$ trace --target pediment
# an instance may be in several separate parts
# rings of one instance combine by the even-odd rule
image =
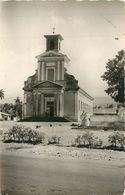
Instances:
[[[49,88],[47,87],[54,88],[62,88],[63,86],[53,82],[49,81],[45,81],[43,82],[42,82],[34,86],[34,88]]]
[[[43,57],[41,58],[46,57],[60,57],[65,56],[63,54],[52,50],[51,51],[45,52],[35,57],[38,58],[40,58]]]

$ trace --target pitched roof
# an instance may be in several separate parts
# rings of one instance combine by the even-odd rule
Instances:
[[[37,84],[32,87],[35,88],[36,88],[40,86],[40,85],[46,87],[47,87],[48,82],[49,84],[49,85],[53,86],[62,87],[64,86],[57,83],[50,81],[46,80],[48,81],[44,81]]]
[[[53,50],[50,50],[48,51],[36,56],[36,58],[41,59],[39,58],[50,57],[64,57],[69,63],[70,59],[67,57],[68,56],[59,52],[57,52]]]

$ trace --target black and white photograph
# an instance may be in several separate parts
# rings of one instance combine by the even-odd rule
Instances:
[[[100,0],[96,1],[82,0],[32,0],[24,1],[4,0],[0,2],[0,195],[125,195],[125,90],[125,1],[116,0],[112,1]]]

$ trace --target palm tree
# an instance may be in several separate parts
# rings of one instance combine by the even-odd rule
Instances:
[[[0,91],[0,99],[2,100],[4,97],[4,92],[2,88]]]

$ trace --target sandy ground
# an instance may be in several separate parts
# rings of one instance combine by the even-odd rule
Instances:
[[[33,146],[25,144],[7,144],[6,146],[2,147],[2,151],[0,156],[1,176],[1,193],[11,195],[73,195],[86,195],[90,194],[105,195],[112,195],[123,194],[124,188],[124,163],[123,152],[119,152],[99,150],[70,148],[69,147],[47,146],[40,145],[36,146]]]
[[[0,152],[1,180],[1,184],[2,194],[15,195],[71,195],[69,194],[78,195],[97,194],[101,195],[106,194],[108,195],[123,194],[124,188],[124,163],[125,152],[121,152],[108,150],[90,149],[84,148],[66,147],[51,145],[42,145],[42,144],[33,146],[29,144],[4,143],[0,142]],[[25,126],[29,126],[33,128],[37,125],[42,126],[38,130],[42,132],[45,132],[48,137],[54,134],[62,137],[62,142],[64,146],[70,144],[74,138],[79,134],[83,133],[83,131],[77,130],[71,130],[70,124],[54,123],[51,128],[49,123],[26,123]],[[106,144],[106,138],[113,132],[95,131],[93,132],[100,137],[101,135]],[[16,123],[6,122],[8,123],[1,123],[1,131],[5,133],[7,129]]]
[[[84,130],[72,129],[72,127],[70,126],[72,123],[56,123],[34,122],[23,122],[5,121],[1,122],[0,120],[0,133],[4,133],[10,128],[14,125],[23,125],[27,127],[29,127],[38,131],[41,132],[45,133],[46,137],[46,139],[51,136],[54,135],[61,137],[60,145],[61,144],[67,146],[73,144],[75,139],[78,135],[82,135],[86,132],[93,132],[93,134],[103,141],[103,145],[107,145],[108,143],[108,136],[112,134],[113,132],[112,130],[108,131],[101,130]],[[40,128],[36,129],[36,126],[40,126]],[[50,127],[50,124],[52,124],[52,127]],[[125,132],[120,132],[123,133]]]
[[[102,161],[106,163],[109,163],[110,161],[114,164],[116,164],[123,165],[124,163],[125,152],[114,151],[110,150],[92,149],[85,148],[67,147],[58,146],[54,145],[43,145],[43,144],[32,146],[34,145],[26,144],[9,143],[3,144],[5,143],[1,143],[0,146],[1,150],[1,154],[6,153],[22,155],[22,154],[27,155],[36,156],[40,156],[45,157],[43,156],[50,157],[55,157],[56,159],[61,158],[59,159],[66,158],[76,159],[85,160],[90,160],[99,161],[97,162]]]

